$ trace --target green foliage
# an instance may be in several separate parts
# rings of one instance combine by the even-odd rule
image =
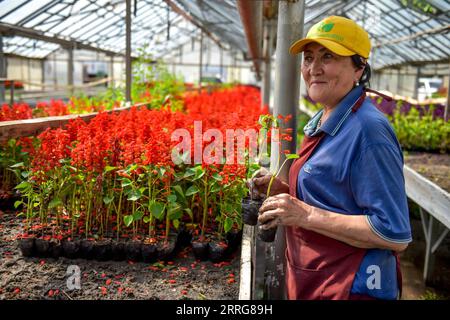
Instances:
[[[399,141],[403,148],[407,150],[437,152],[445,153],[450,151],[450,123],[440,118],[433,118],[433,107],[425,114],[421,117],[417,108],[413,108],[406,114],[401,114],[399,108],[397,108],[390,119]]]
[[[183,106],[181,99],[179,99],[181,93],[185,91],[184,83],[183,79],[176,76],[169,72],[167,67],[162,60],[158,61],[154,60],[151,55],[146,52],[148,45],[138,49],[139,56],[137,60],[133,62],[132,100],[135,102],[145,102],[149,101],[150,109],[160,109],[165,106],[169,107],[174,111],[178,111],[182,110]]]

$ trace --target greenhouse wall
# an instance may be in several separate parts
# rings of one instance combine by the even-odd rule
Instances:
[[[43,74],[42,69],[42,60],[38,59],[34,59],[18,57],[7,57],[7,78],[17,80],[24,82],[24,89],[29,90],[38,90],[42,87],[30,84],[31,83],[38,84],[42,83],[42,78]]]

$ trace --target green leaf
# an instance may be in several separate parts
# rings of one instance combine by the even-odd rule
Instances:
[[[107,205],[109,204],[114,200],[114,196],[106,196],[103,198],[103,202]]]
[[[109,165],[105,166],[104,170],[105,172],[106,173],[111,171],[117,169],[117,167],[111,166],[107,166]]]
[[[121,186],[124,187],[128,186],[132,184],[132,181],[130,179],[126,178],[124,178],[123,180],[122,178]]]
[[[191,188],[190,186],[186,192],[186,196],[190,196],[195,194],[199,192],[199,190],[197,186],[191,186]]]
[[[138,220],[142,219],[142,218],[144,214],[142,211],[135,211],[135,213],[133,215],[133,219],[134,221],[138,221]]]
[[[159,220],[161,220],[162,219],[165,207],[164,205],[159,202],[154,201],[150,206],[150,208],[149,208],[152,215]]]
[[[177,200],[177,196],[174,194],[170,194],[167,198],[168,202],[171,203],[175,203]]]
[[[176,185],[174,187],[173,185],[173,189],[182,197],[180,198],[184,198],[184,194],[182,189],[180,185]]]
[[[49,209],[51,209],[63,204],[63,203],[60,198],[55,198],[51,200],[48,206]]]
[[[180,223],[178,219],[174,219],[172,222],[176,230],[178,230],[179,226],[179,222]]]
[[[145,223],[149,223],[151,219],[150,216],[146,216],[143,218],[143,222]]]
[[[25,181],[22,182],[14,188],[17,189],[25,189],[30,187],[32,185],[29,182]]]
[[[10,166],[10,168],[15,168],[24,167],[24,163],[22,162],[18,163],[15,164]]]
[[[27,171],[23,171],[22,173],[21,171],[21,176],[26,179],[29,177],[29,172]]]
[[[24,202],[20,200],[17,200],[16,202],[15,200],[14,207],[15,208],[17,209],[21,204],[24,204]]]
[[[210,192],[214,193],[219,191],[221,190],[221,186],[217,184],[215,184],[211,187]]]
[[[189,208],[185,208],[184,211],[187,212],[190,218],[193,219],[193,213],[191,209]]]
[[[212,178],[216,180],[217,181],[222,181],[223,179],[224,178],[217,173],[214,173],[212,176]]]
[[[133,222],[133,216],[131,215],[125,215],[123,218],[125,224],[128,228]]]
[[[297,154],[287,154],[286,157],[286,159],[295,159],[299,158],[299,155]]]
[[[225,233],[229,232],[231,230],[233,223],[232,219],[228,217],[225,220],[224,225],[224,229]]]
[[[132,191],[128,194],[128,198],[127,199],[131,201],[135,201],[141,198],[142,196],[141,192],[138,190],[130,190]]]

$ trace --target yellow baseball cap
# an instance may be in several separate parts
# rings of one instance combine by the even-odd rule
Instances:
[[[342,56],[350,56],[357,54],[367,59],[370,53],[371,45],[368,33],[361,27],[352,20],[338,16],[330,16],[315,24],[309,31],[306,37],[295,42],[290,48],[289,52],[292,54],[296,54],[302,52],[307,44],[314,42],[318,43],[335,53]]]

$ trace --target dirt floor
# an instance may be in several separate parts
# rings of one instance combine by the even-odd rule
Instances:
[[[427,153],[413,152],[405,153],[405,163],[410,167],[427,178],[431,181],[435,183],[448,192],[450,192],[450,154],[437,154]]]
[[[423,268],[425,257],[425,242],[421,223],[420,219],[411,217],[411,225],[413,236],[413,240],[405,251],[400,254],[402,274],[403,276],[403,300],[416,300],[420,299],[441,300],[446,300],[450,299],[450,238],[448,235],[434,255],[435,259],[433,273],[429,280],[425,283],[423,279]]]
[[[153,264],[137,263],[130,261],[117,262],[113,261],[102,262],[82,259],[71,260],[64,258],[57,259],[25,258],[21,255],[15,238],[20,231],[20,223],[13,212],[4,212],[0,211],[0,299],[80,299],[84,300],[107,299],[192,299],[196,300],[211,299],[219,300],[226,299],[238,299],[239,291],[239,268],[240,246],[230,261],[218,263],[196,261],[189,247],[178,254],[174,261],[162,262]],[[79,289],[72,289],[77,287],[76,276],[78,269],[80,274]]]

